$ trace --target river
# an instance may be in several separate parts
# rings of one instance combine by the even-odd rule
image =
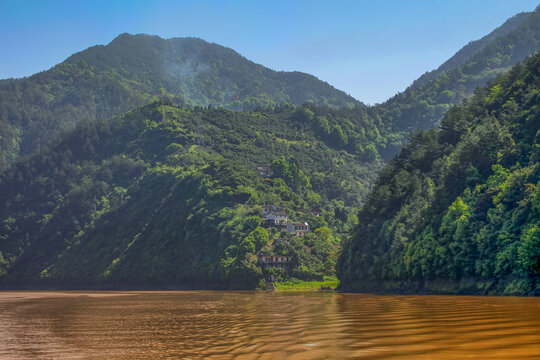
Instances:
[[[349,358],[372,359],[540,359],[540,298],[444,296],[381,296],[327,292],[279,293],[194,291],[166,292],[0,292],[0,359],[56,358],[91,359],[119,358],[132,359],[165,358],[204,359],[338,359]]]

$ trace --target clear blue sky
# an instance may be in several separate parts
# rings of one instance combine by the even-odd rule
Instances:
[[[0,78],[21,77],[45,70],[62,61],[73,53],[97,44],[107,44],[120,33],[148,33],[166,38],[193,36],[232,48],[251,60],[277,70],[297,70],[312,74],[366,103],[382,102],[399,91],[403,91],[411,82],[423,73],[437,67],[468,42],[482,37],[517,13],[532,10],[538,5],[538,0],[368,0],[321,1],[315,0],[222,1],[96,0],[0,0]]]

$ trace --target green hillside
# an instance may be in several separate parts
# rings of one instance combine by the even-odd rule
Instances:
[[[96,46],[76,54],[49,70],[21,79],[0,80],[0,170],[12,163],[17,157],[41,148],[62,131],[69,129],[82,120],[103,119],[120,114],[157,99],[166,98],[177,104],[208,105],[240,110],[286,103],[299,104],[310,102],[335,106],[353,107],[360,104],[351,97],[310,75],[298,72],[277,72],[252,62],[230,49],[195,38],[178,38],[165,40],[155,36],[122,34],[106,46]]]
[[[470,100],[448,112],[441,122],[440,130],[418,131],[410,140],[398,156],[383,169],[373,190],[358,215],[359,222],[350,241],[346,242],[339,263],[338,272],[343,290],[366,291],[495,294],[509,294],[522,295],[540,293],[540,163],[540,55],[535,55],[523,65],[516,65],[510,72],[484,88],[480,88]]]
[[[180,108],[165,102],[155,102],[110,120],[80,123],[74,131],[68,132],[42,152],[23,158],[0,177],[0,237],[1,287],[93,287],[254,288],[263,277],[255,253],[274,240],[273,251],[278,254],[293,254],[295,261],[294,269],[283,276],[315,281],[333,273],[340,240],[355,224],[354,210],[368,193],[374,175],[381,165],[375,153],[368,151],[357,153],[347,151],[347,132],[340,127],[335,139],[336,119],[348,111],[317,108],[315,113],[306,107],[284,107],[271,113],[237,112],[220,109]],[[312,231],[303,238],[293,237],[274,228],[268,232],[261,229],[261,209],[270,203],[284,206],[291,220],[309,222]],[[254,170],[258,166],[271,167],[275,175],[267,179]],[[322,216],[312,215],[311,208],[322,208]],[[363,147],[359,133],[353,148]]]
[[[518,28],[526,21],[530,21],[531,12],[525,12],[516,15],[510,18],[503,24],[487,35],[478,40],[472,41],[467,44],[441,65],[435,70],[427,72],[412,83],[411,87],[412,89],[417,88],[421,85],[438,77],[443,75],[447,72],[460,67],[468,63],[472,57],[478,54],[491,44],[498,41],[517,28],[519,29],[516,32],[522,31]]]
[[[353,98],[310,75],[298,72],[277,72],[252,62],[230,49],[195,38],[178,38],[165,40],[155,36],[122,34],[106,46],[95,46],[76,54],[49,70],[21,79],[0,80],[0,172],[20,157],[42,148],[62,132],[71,129],[81,121],[110,118],[157,99],[167,99],[178,105],[193,105],[221,107],[236,110],[268,109],[279,105],[311,103],[324,106],[356,108],[360,116],[369,116],[369,122],[382,124],[377,131],[387,134],[386,141],[377,144],[377,150],[384,159],[391,159],[405,142],[408,135],[417,128],[428,128],[436,124],[448,109],[473,93],[474,89],[540,49],[540,10],[519,14],[485,37],[467,45],[438,69],[422,76],[406,90],[382,104],[367,108]]]
[[[155,36],[122,34],[108,45],[89,48],[49,70],[26,78],[0,81],[0,283],[1,287],[118,288],[255,288],[265,274],[256,263],[259,250],[294,256],[292,270],[274,273],[281,279],[321,280],[333,274],[341,242],[355,229],[353,239],[347,243],[339,267],[344,289],[357,290],[504,293],[524,294],[536,291],[537,269],[535,262],[535,187],[538,181],[534,137],[538,128],[535,60],[516,68],[457,108],[451,109],[478,87],[540,48],[540,10],[516,16],[485,37],[466,46],[438,69],[421,77],[410,88],[383,104],[368,107],[308,74],[273,71],[251,62],[230,49],[193,38],[163,40]],[[291,221],[309,222],[312,231],[303,239],[273,228],[262,229],[261,210],[270,203],[284,206]],[[400,155],[383,170],[373,190],[374,179],[385,163],[410,139]],[[419,128],[432,128],[450,108],[438,131],[433,129],[409,135]],[[274,174],[262,177],[256,167],[271,168]],[[507,189],[519,186],[526,190],[506,195]],[[368,199],[357,220],[355,214]]]
[[[540,6],[535,11],[516,15],[482,39],[469,43],[436,70],[423,75],[403,92],[396,95],[384,103],[375,107],[381,119],[388,125],[391,132],[414,131],[419,128],[427,129],[436,124],[450,108],[471,95],[477,87],[483,86],[498,75],[507,71],[514,65],[540,50]]]

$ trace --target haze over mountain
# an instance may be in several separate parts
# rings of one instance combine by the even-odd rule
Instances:
[[[210,105],[240,110],[286,103],[295,104],[310,102],[321,105],[357,107],[363,112],[361,103],[351,97],[310,75],[296,72],[276,72],[249,61],[232,50],[194,38],[164,40],[155,36],[122,34],[106,46],[95,46],[72,56],[64,62],[51,69],[24,79],[0,81],[0,169],[4,168],[18,157],[40,148],[64,130],[69,129],[82,120],[107,118],[159,98],[166,97],[179,104]],[[426,74],[416,81],[410,88],[381,105],[373,107],[369,114],[385,124],[385,131],[394,134],[387,148],[379,149],[384,158],[390,159],[403,143],[408,133],[419,127],[427,128],[435,124],[449,108],[471,94],[474,89],[507,69],[512,65],[539,50],[539,9],[534,12],[519,14],[485,37],[466,46],[437,70]]]
[[[195,38],[181,38],[164,40],[156,36],[122,34],[106,46],[96,46],[76,54],[49,70],[23,79],[0,81],[0,169],[13,162],[17,157],[39,149],[63,130],[70,129],[81,120],[104,119],[127,111],[158,98],[170,98],[173,102],[181,104],[224,107],[239,110],[285,103],[296,104],[307,102],[337,106],[353,107],[361,104],[351,97],[310,75],[298,72],[277,72],[252,62],[230,49]]]

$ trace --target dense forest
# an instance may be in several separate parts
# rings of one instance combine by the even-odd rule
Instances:
[[[443,119],[439,130],[420,130],[414,134],[398,156],[382,170],[374,188],[358,215],[359,222],[350,241],[346,242],[339,263],[338,272],[343,290],[524,295],[540,293],[540,158],[540,55],[535,55],[523,65],[519,64],[486,87],[478,89],[473,97],[448,112]]]
[[[105,46],[96,46],[75,54],[62,63],[48,70],[24,79],[0,80],[0,170],[20,156],[41,148],[63,130],[70,129],[81,120],[104,119],[120,114],[157,99],[169,99],[177,104],[212,106],[241,110],[287,103],[292,104],[302,104],[306,102],[350,108],[361,104],[355,99],[310,75],[298,72],[277,72],[252,62],[230,49],[195,38],[178,38],[165,40],[155,36],[122,34]]]
[[[247,60],[230,49],[193,38],[163,40],[157,36],[123,34],[105,46],[95,46],[74,55],[51,69],[24,79],[0,80],[0,287],[87,288],[256,288],[265,274],[256,259],[261,250],[294,258],[290,271],[273,271],[281,279],[316,280],[339,273],[345,290],[510,294],[531,294],[539,291],[538,172],[538,55],[523,65],[512,66],[540,50],[540,10],[515,16],[483,39],[470,43],[436,70],[425,74],[403,92],[382,104],[367,106],[309,74],[277,72]],[[264,207],[274,204],[284,208],[291,221],[309,222],[311,231],[304,237],[295,237],[278,226],[269,226],[262,217]]]
[[[346,130],[340,131],[341,137],[334,138],[332,128],[336,127],[333,110],[313,112],[307,107],[285,107],[272,113],[240,112],[211,108],[174,106],[166,101],[158,101],[109,120],[82,122],[43,151],[23,158],[0,177],[0,254],[2,286],[85,287],[186,287],[254,288],[262,278],[255,253],[276,241],[272,251],[294,256],[294,268],[286,276],[311,280],[333,275],[340,240],[355,224],[354,210],[368,193],[373,177],[382,164],[375,151],[369,152],[368,138],[354,137]],[[285,207],[290,219],[309,223],[312,231],[301,239],[274,228],[262,230],[261,209],[270,203]],[[261,176],[256,167],[272,168],[273,176]],[[352,149],[368,148],[359,152],[347,152],[347,143],[356,141]],[[322,216],[311,213],[312,208],[321,209]],[[342,140],[348,134],[352,140]]]

